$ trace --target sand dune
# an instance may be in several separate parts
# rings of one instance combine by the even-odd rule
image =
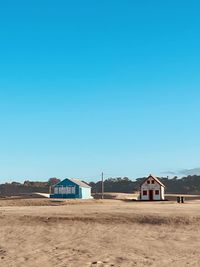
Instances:
[[[90,267],[111,266],[120,266],[124,267],[135,266],[200,266],[199,248],[200,244],[200,205],[191,203],[182,205],[172,203],[139,203],[108,200],[102,201],[81,201],[56,202],[56,206],[51,206],[52,202],[44,199],[46,206],[42,206],[42,200],[29,200],[28,206],[26,200],[22,206],[23,200],[12,200],[16,202],[9,206],[4,203],[0,209],[0,267],[35,267],[39,266],[46,267],[56,266],[61,267],[92,266]]]

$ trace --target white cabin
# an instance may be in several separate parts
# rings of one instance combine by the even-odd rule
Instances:
[[[163,183],[157,178],[151,175],[141,184],[140,189],[140,200],[147,201],[160,201],[165,199],[165,195],[164,197],[165,191],[165,187]]]

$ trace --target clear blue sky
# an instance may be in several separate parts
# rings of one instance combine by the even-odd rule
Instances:
[[[102,170],[109,176],[127,176],[131,178],[139,177],[153,173],[159,175],[166,171],[175,171],[200,167],[199,157],[200,143],[200,29],[200,1],[171,0],[167,1],[90,0],[56,1],[47,0],[13,1],[5,0],[0,2],[0,174],[0,182],[15,180],[21,181],[25,179],[44,180],[50,177],[79,177],[87,180],[98,179]]]

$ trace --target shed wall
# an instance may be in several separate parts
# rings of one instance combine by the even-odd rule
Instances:
[[[51,198],[68,198],[72,199],[75,198],[79,198],[79,186],[74,183],[71,181],[67,179],[66,179],[54,186],[53,191],[54,189],[54,194],[50,195]]]
[[[164,187],[161,187],[161,200],[165,200],[165,191]]]
[[[141,200],[145,200],[146,201],[150,200],[149,191],[149,190],[153,190],[153,200],[157,201],[160,200],[164,200],[164,187],[160,185],[157,181],[154,180],[154,183],[153,185],[152,182],[153,179],[150,178],[150,179],[146,181],[146,182],[142,184],[141,189]],[[143,192],[144,190],[147,191],[147,195],[143,195]],[[155,193],[156,190],[159,190],[159,194],[157,196]],[[150,181],[150,183],[147,182]]]
[[[85,199],[91,199],[92,198],[91,195],[91,188],[81,187],[80,189],[81,191],[80,198]]]
[[[69,179],[66,179],[54,186],[53,190],[53,194],[50,195],[50,198],[62,198],[73,199],[77,198],[82,199],[88,199],[92,198],[91,195],[91,188],[89,187],[82,187],[78,185]]]

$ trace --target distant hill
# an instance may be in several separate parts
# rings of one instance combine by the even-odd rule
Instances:
[[[171,179],[167,178],[159,178],[166,187],[166,193],[183,194],[200,194],[200,176],[196,175],[192,175],[194,176],[189,176],[181,178],[179,178],[175,177]],[[105,192],[117,192],[130,193],[138,191],[140,189],[140,185],[145,178],[146,180],[146,177],[142,178],[139,178],[134,181],[126,177],[122,178],[120,177],[118,178],[110,178],[106,180],[105,181],[104,186]],[[90,184],[94,193],[101,192],[101,181],[100,181],[96,183],[92,182]]]
[[[57,178],[51,178],[46,182],[40,182],[24,181],[24,183],[20,183],[16,182],[1,184],[0,187],[0,195],[1,197],[10,196],[15,196],[37,192],[42,193],[49,193],[49,187],[59,182],[61,180]]]
[[[0,197],[11,196],[15,196],[23,194],[34,193],[34,192],[47,193],[49,192],[49,187],[55,184],[60,181],[58,178],[51,178],[46,182],[36,182],[26,181],[23,183],[19,183],[15,182],[2,184],[0,186]],[[177,194],[200,194],[200,175],[195,175],[191,176],[180,178],[175,177],[171,179],[167,178],[160,178],[160,179],[166,187],[166,193]],[[140,185],[145,178],[139,178],[135,180],[132,180],[127,177],[123,178],[120,177],[116,178],[110,178],[105,180],[104,184],[104,188],[105,192],[131,193],[136,192],[140,189]],[[101,193],[101,181],[97,182],[91,182],[90,184],[93,193]]]

